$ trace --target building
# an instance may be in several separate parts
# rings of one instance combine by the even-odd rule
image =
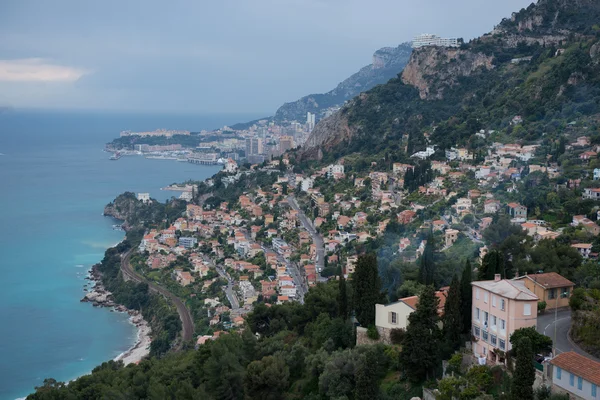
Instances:
[[[279,141],[279,149],[282,154],[285,152],[294,148],[294,141],[293,137],[289,136],[281,136],[280,140]]]
[[[521,219],[526,220],[527,218],[527,207],[523,206],[518,203],[509,203],[507,206],[507,211],[510,216],[515,219]]]
[[[253,138],[247,138],[245,143],[246,147],[246,157],[248,157],[254,155],[259,155],[263,154],[264,150],[263,149],[263,140],[260,138],[255,137]]]
[[[569,300],[575,284],[554,271],[549,273],[529,274],[514,279],[523,281],[526,287],[547,304],[546,309],[547,310],[569,306]]]
[[[307,130],[310,132],[314,129],[315,125],[315,119],[316,115],[312,113],[308,112],[307,113],[307,118],[306,122],[307,126]]]
[[[583,195],[583,199],[587,199],[598,200],[600,199],[600,188],[585,188],[584,191]]]
[[[473,313],[472,317],[473,351],[476,357],[493,362],[504,362],[505,360],[495,353],[494,348],[504,352],[511,350],[510,337],[515,330],[527,327],[536,327],[537,319],[537,306],[539,298],[525,286],[524,281],[501,279],[498,273],[493,281],[478,281],[472,282],[473,290]]]
[[[183,247],[187,249],[189,249],[195,247],[197,243],[197,239],[194,237],[180,237],[178,241],[178,244]]]
[[[598,397],[597,390],[600,383],[600,363],[571,351],[559,354],[550,361],[552,368],[552,391],[555,393],[565,393],[569,395],[569,398],[591,400],[596,400]]]
[[[137,193],[137,200],[141,201],[144,203],[150,202],[150,197],[149,193]]]
[[[458,238],[459,231],[454,229],[446,229],[445,232],[445,245],[446,247],[450,247],[455,243]]]
[[[459,47],[460,45],[458,38],[442,38],[434,34],[422,34],[413,38],[412,45],[413,48],[418,48],[428,46],[453,47]]]
[[[581,243],[575,244],[574,244],[570,246],[578,250],[582,257],[587,259],[590,255],[592,247],[592,244]]]
[[[600,178],[600,168],[595,168],[593,171],[593,179],[595,180],[599,180]]]
[[[229,173],[233,173],[237,172],[238,168],[237,162],[230,158],[229,158],[225,161],[224,166],[224,168],[225,172]]]

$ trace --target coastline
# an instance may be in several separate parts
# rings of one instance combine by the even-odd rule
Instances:
[[[117,356],[113,361],[122,361],[126,365],[133,363],[138,363],[143,359],[148,356],[150,352],[151,336],[151,329],[148,322],[143,317],[140,311],[129,309],[122,305],[115,303],[111,293],[103,285],[101,279],[101,274],[97,269],[97,265],[94,265],[90,270],[88,275],[85,279],[93,283],[89,290],[80,301],[90,303],[95,307],[111,308],[111,311],[127,313],[130,315],[129,322],[137,327],[137,334],[135,343],[126,351]]]

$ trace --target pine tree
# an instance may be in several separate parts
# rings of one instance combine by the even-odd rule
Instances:
[[[339,280],[338,307],[338,313],[340,318],[346,319],[348,316],[348,299],[346,283],[343,272],[342,274],[341,272]]]
[[[516,400],[533,400],[534,398],[533,386],[535,379],[535,370],[533,364],[533,353],[531,341],[528,337],[523,337],[518,343],[518,345],[515,350],[517,354],[516,363],[511,389],[511,399]]]
[[[407,377],[414,382],[421,382],[431,376],[439,361],[439,346],[440,332],[437,324],[439,320],[437,310],[439,301],[432,286],[426,286],[419,297],[419,301],[416,310],[409,315],[409,323],[402,344],[402,349],[399,360]]]
[[[377,258],[373,252],[359,257],[357,262],[355,271],[353,275],[353,284],[355,287],[355,306],[356,317],[359,323],[365,327],[374,324],[375,320],[375,304],[381,300],[381,281],[378,273]]]
[[[467,260],[461,279],[461,313],[463,320],[463,333],[469,333],[471,330],[471,321],[473,312],[472,309],[472,288],[471,284],[472,280],[472,269],[471,264],[469,260]]]
[[[481,267],[479,271],[478,278],[480,280],[493,280],[496,274],[500,274],[501,278],[505,278],[504,265],[504,259],[503,255],[500,251],[496,250],[492,250],[483,258]]]
[[[435,276],[434,249],[434,242],[433,235],[429,233],[427,240],[424,250],[419,262],[419,266],[418,281],[423,284],[428,285],[432,285],[434,282]]]
[[[450,353],[449,355],[456,350],[460,348],[461,340],[461,335],[463,331],[463,318],[461,314],[461,290],[460,283],[456,275],[453,276],[444,307],[443,326],[443,330],[446,347]]]

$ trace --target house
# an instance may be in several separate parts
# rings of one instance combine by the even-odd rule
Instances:
[[[484,206],[484,213],[489,214],[493,214],[499,211],[500,209],[500,202],[497,200],[493,199],[489,199],[485,201]]]
[[[150,202],[150,194],[148,193],[137,193],[137,200],[144,202],[142,203],[146,203]]]
[[[390,334],[392,329],[406,329],[409,323],[408,316],[415,311],[418,303],[418,296],[411,296],[386,305],[380,304],[376,304],[376,318],[375,325],[378,332],[383,341],[387,343],[391,343]],[[436,292],[436,296],[439,300],[438,305],[438,314],[442,315],[448,291],[443,288]]]
[[[434,220],[432,223],[432,227],[434,232],[438,231],[442,231],[445,227],[446,226],[446,222],[445,221],[440,219],[441,220]]]
[[[585,188],[584,191],[583,195],[583,199],[587,199],[598,200],[600,199],[600,188]]]
[[[577,249],[584,259],[585,258],[589,258],[590,252],[591,254],[592,244],[580,243],[576,244],[574,244],[570,246],[576,249]]]
[[[588,160],[597,156],[597,153],[593,151],[586,151],[580,154],[580,159],[583,160]]]
[[[175,275],[175,278],[178,283],[183,286],[187,286],[191,283],[195,282],[195,280],[188,271],[176,270],[174,271]]]
[[[525,275],[514,279],[523,281],[526,287],[547,304],[546,310],[570,306],[569,305],[569,300],[575,284],[554,271],[547,273],[542,273]]]
[[[525,206],[512,202],[514,203],[509,203],[507,206],[507,211],[510,216],[515,219],[522,219],[526,220],[527,218],[527,209]]]
[[[398,214],[398,223],[403,224],[409,224],[415,218],[416,214],[417,213],[411,210],[404,210]]]
[[[476,357],[493,362],[505,362],[493,350],[498,349],[504,352],[511,350],[510,337],[515,330],[526,327],[536,327],[537,321],[537,314],[538,296],[527,288],[523,281],[502,279],[497,273],[495,279],[488,281],[478,281],[472,282],[473,290],[473,313],[472,317],[473,351]]]
[[[593,179],[595,180],[599,180],[600,178],[600,168],[595,168],[593,171]]]
[[[589,400],[597,400],[597,389],[600,384],[600,363],[571,351],[560,353],[549,362],[552,366],[552,392],[569,394],[569,398]]]
[[[454,229],[446,229],[445,234],[445,246],[447,247],[451,247],[456,241],[458,237],[459,231]]]

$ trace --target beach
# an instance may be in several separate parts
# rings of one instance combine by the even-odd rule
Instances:
[[[145,357],[149,355],[150,351],[151,337],[150,338],[151,329],[147,322],[143,318],[140,313],[136,311],[135,314],[130,317],[130,322],[136,326],[138,330],[136,342],[134,346],[114,359],[116,361],[122,360],[125,365],[133,363],[138,363]]]

